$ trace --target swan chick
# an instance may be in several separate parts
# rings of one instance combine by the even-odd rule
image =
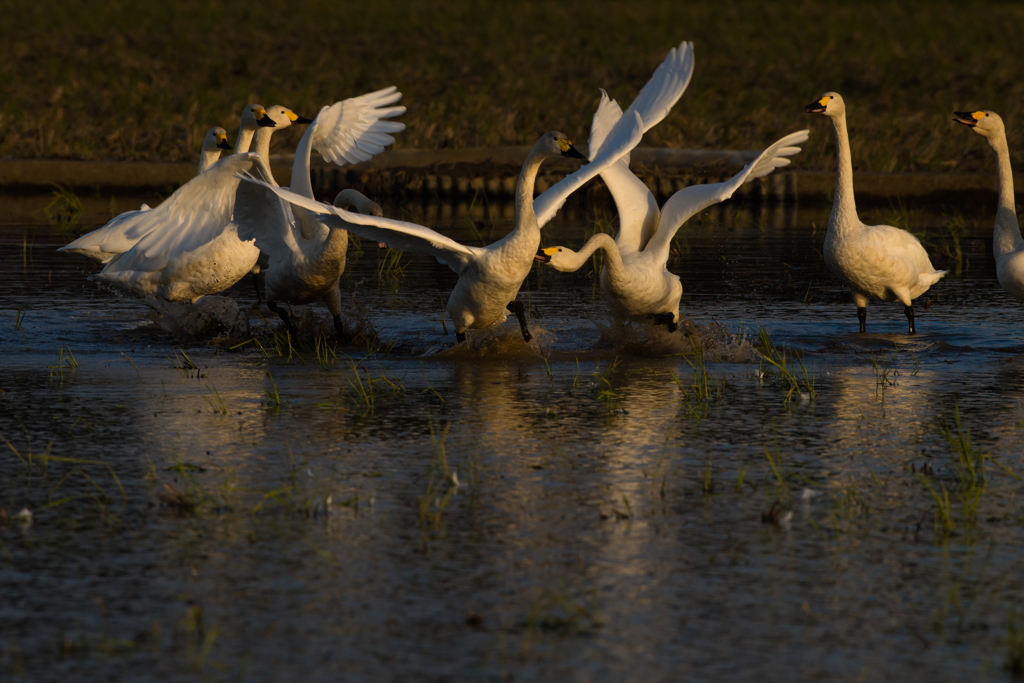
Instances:
[[[805,112],[826,115],[833,124],[837,150],[837,179],[833,206],[825,237],[823,255],[826,265],[851,290],[857,309],[861,333],[866,332],[867,305],[870,298],[902,302],[909,325],[908,334],[916,333],[912,301],[922,295],[948,272],[934,269],[927,253],[918,239],[905,230],[886,225],[868,226],[858,219],[854,197],[852,160],[846,122],[845,102],[837,92],[828,91],[806,106]]]

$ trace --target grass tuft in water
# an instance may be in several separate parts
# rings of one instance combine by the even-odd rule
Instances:
[[[757,352],[763,361],[769,364],[769,369],[759,363],[758,376],[762,382],[767,381],[782,388],[788,388],[785,403],[789,404],[797,399],[801,402],[814,400],[820,375],[816,379],[814,371],[809,370],[801,354],[795,350],[787,357],[789,352],[784,348],[780,350],[774,343],[766,329],[762,325],[759,329],[759,340],[760,348]]]

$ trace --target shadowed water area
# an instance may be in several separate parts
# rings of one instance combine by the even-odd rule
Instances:
[[[613,329],[591,266],[571,275],[535,268],[522,289],[536,340],[526,346],[512,317],[504,330],[471,334],[470,348],[457,348],[441,307],[456,277],[430,258],[407,254],[395,265],[370,242],[352,250],[342,289],[357,304],[348,323],[373,341],[347,348],[312,334],[327,311],[316,305],[301,323],[309,338],[290,350],[272,313],[257,309],[248,279],[227,292],[239,305],[213,300],[236,326],[186,343],[152,321],[147,306],[117,297],[86,280],[96,265],[53,250],[70,239],[53,226],[0,227],[0,436],[0,595],[0,680],[108,679],[127,675],[144,680],[764,680],[1010,680],[1024,657],[1022,490],[1024,311],[996,282],[990,248],[992,207],[861,209],[865,221],[906,221],[949,275],[916,303],[918,335],[908,337],[901,305],[871,303],[867,335],[858,335],[855,307],[820,259],[829,207],[727,205],[704,213],[679,230],[670,267],[682,277],[687,336],[647,328]],[[511,206],[385,205],[386,215],[425,222],[464,242],[492,241],[512,227]],[[614,209],[569,207],[545,233],[545,243],[578,246],[595,227],[613,231]]]

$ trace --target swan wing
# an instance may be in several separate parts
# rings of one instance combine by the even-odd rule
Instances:
[[[573,173],[568,175],[534,200],[534,208],[539,227],[542,227],[551,220],[570,195],[594,177],[609,167],[624,155],[629,153],[642,139],[644,122],[640,115],[634,111],[632,116],[623,116],[613,127],[609,133],[602,148],[592,161]]]
[[[152,209],[144,203],[139,210],[128,211],[113,218],[105,225],[82,236],[57,250],[68,251],[106,263],[115,256],[129,250],[144,236],[159,226],[160,219],[152,220]]]
[[[798,145],[808,140],[809,130],[803,130],[788,135],[777,141],[766,149],[754,160],[727,182],[689,186],[673,194],[662,208],[660,222],[656,233],[646,248],[662,251],[667,256],[670,244],[679,227],[692,216],[707,207],[729,199],[738,188],[748,181],[768,175],[776,169],[791,164],[790,157],[802,151]]]
[[[192,251],[218,237],[231,222],[238,182],[236,175],[249,169],[259,157],[255,152],[228,156],[218,161],[205,172],[187,183],[155,209],[147,213],[160,215],[163,219],[158,227],[147,234],[132,248],[109,262],[102,273],[130,270],[151,272],[162,269],[172,258]]]
[[[251,176],[264,180],[262,184],[240,182],[235,194],[235,206],[232,220],[237,226],[239,239],[243,241],[253,240],[261,252],[273,260],[287,253],[298,253],[299,249],[296,232],[301,227],[297,223],[290,205],[267,187],[275,187],[270,170],[262,159],[257,157],[250,172]]]
[[[292,205],[316,214],[320,221],[331,227],[345,229],[372,241],[383,242],[398,250],[428,253],[460,275],[469,263],[485,250],[461,244],[429,228],[413,223],[351,212],[311,199],[251,177],[242,177],[247,183],[260,185]]]
[[[654,233],[658,225],[659,210],[656,199],[647,187],[629,168],[628,153],[599,174],[612,195],[619,217],[619,231],[614,240],[622,253],[640,251]],[[601,100],[593,117],[589,147],[591,159],[595,157],[610,131],[623,115],[621,109],[615,100],[611,100],[602,89]]]
[[[368,94],[344,100],[321,110],[314,123],[311,133],[313,147],[327,160],[338,165],[366,161],[383,151],[385,147],[396,142],[390,134],[405,130],[405,123],[386,120],[402,114],[407,110],[404,106],[391,106],[403,97],[394,85]]]

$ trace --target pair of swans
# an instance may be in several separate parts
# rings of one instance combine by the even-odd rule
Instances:
[[[971,112],[954,112],[954,120],[969,127],[985,138],[995,153],[997,161],[999,197],[993,239],[993,249],[996,265],[997,278],[1003,289],[1018,300],[1024,300],[1024,242],[1022,238],[1016,213],[1012,171],[1003,121],[999,115],[992,111],[983,110]]]
[[[556,213],[571,193],[627,155],[639,142],[644,132],[664,117],[679,98],[688,83],[693,67],[693,44],[685,42],[672,50],[643,89],[629,111],[603,129],[601,149],[593,155],[590,163],[557,183],[534,201],[533,197],[536,176],[543,160],[560,156],[586,160],[564,134],[554,130],[542,136],[530,151],[522,168],[516,190],[516,226],[506,237],[483,248],[464,245],[421,225],[374,216],[360,215],[314,201],[310,197],[279,188],[255,178],[245,178],[249,183],[275,195],[298,209],[314,213],[329,230],[340,232],[350,230],[368,239],[385,243],[400,250],[426,252],[451,268],[459,277],[445,308],[454,322],[457,342],[465,341],[467,329],[484,329],[505,320],[509,313],[516,314],[525,342],[531,339],[522,302],[515,298],[531,268],[540,242],[540,230]]]
[[[809,113],[819,113],[828,117],[833,124],[837,150],[837,179],[833,205],[824,242],[823,257],[830,270],[845,284],[850,287],[857,309],[861,334],[866,331],[866,309],[869,298],[902,302],[909,325],[908,333],[916,333],[912,300],[921,296],[948,272],[934,269],[925,250],[917,238],[904,230],[885,225],[869,226],[861,222],[857,215],[853,189],[851,152],[847,130],[845,104],[840,94],[829,91],[804,108]]]
[[[727,182],[686,187],[672,195],[660,210],[653,194],[629,169],[629,158],[623,158],[601,173],[601,177],[611,193],[619,215],[620,227],[615,239],[605,233],[598,233],[588,240],[578,252],[561,246],[548,247],[537,252],[535,259],[563,272],[573,272],[579,269],[598,248],[606,252],[606,261],[600,275],[601,285],[616,323],[653,319],[654,324],[664,324],[670,333],[676,330],[679,319],[679,305],[682,293],[680,278],[667,269],[672,239],[683,223],[695,214],[711,205],[727,200],[745,182],[768,175],[774,170],[791,163],[789,157],[801,152],[798,146],[807,140],[809,131],[803,130],[786,136],[770,146]],[[602,100],[593,119],[589,146],[592,154],[603,146],[605,133],[622,117],[621,108],[602,91]]]
[[[143,297],[153,296],[170,301],[196,301],[202,296],[223,291],[250,272],[255,273],[261,252],[254,235],[239,236],[237,223],[233,221],[239,187],[238,174],[251,172],[276,185],[268,163],[271,133],[295,124],[312,122],[277,104],[268,110],[253,104],[244,111],[235,155],[220,160],[180,188],[156,209],[118,222],[119,217],[99,231],[120,232],[122,237],[137,238],[123,253],[112,255],[103,271],[92,277],[127,293]],[[404,124],[383,120],[404,113],[405,108],[389,106],[402,97],[394,86],[322,108],[316,124],[301,139],[293,167],[293,186],[311,197],[310,150],[316,148],[326,159],[340,164],[367,160],[395,140],[385,133],[404,129]],[[307,239],[325,236],[310,228]],[[124,223],[136,223],[125,231]],[[357,208],[366,206],[359,198]],[[281,220],[291,221],[290,213]]]

